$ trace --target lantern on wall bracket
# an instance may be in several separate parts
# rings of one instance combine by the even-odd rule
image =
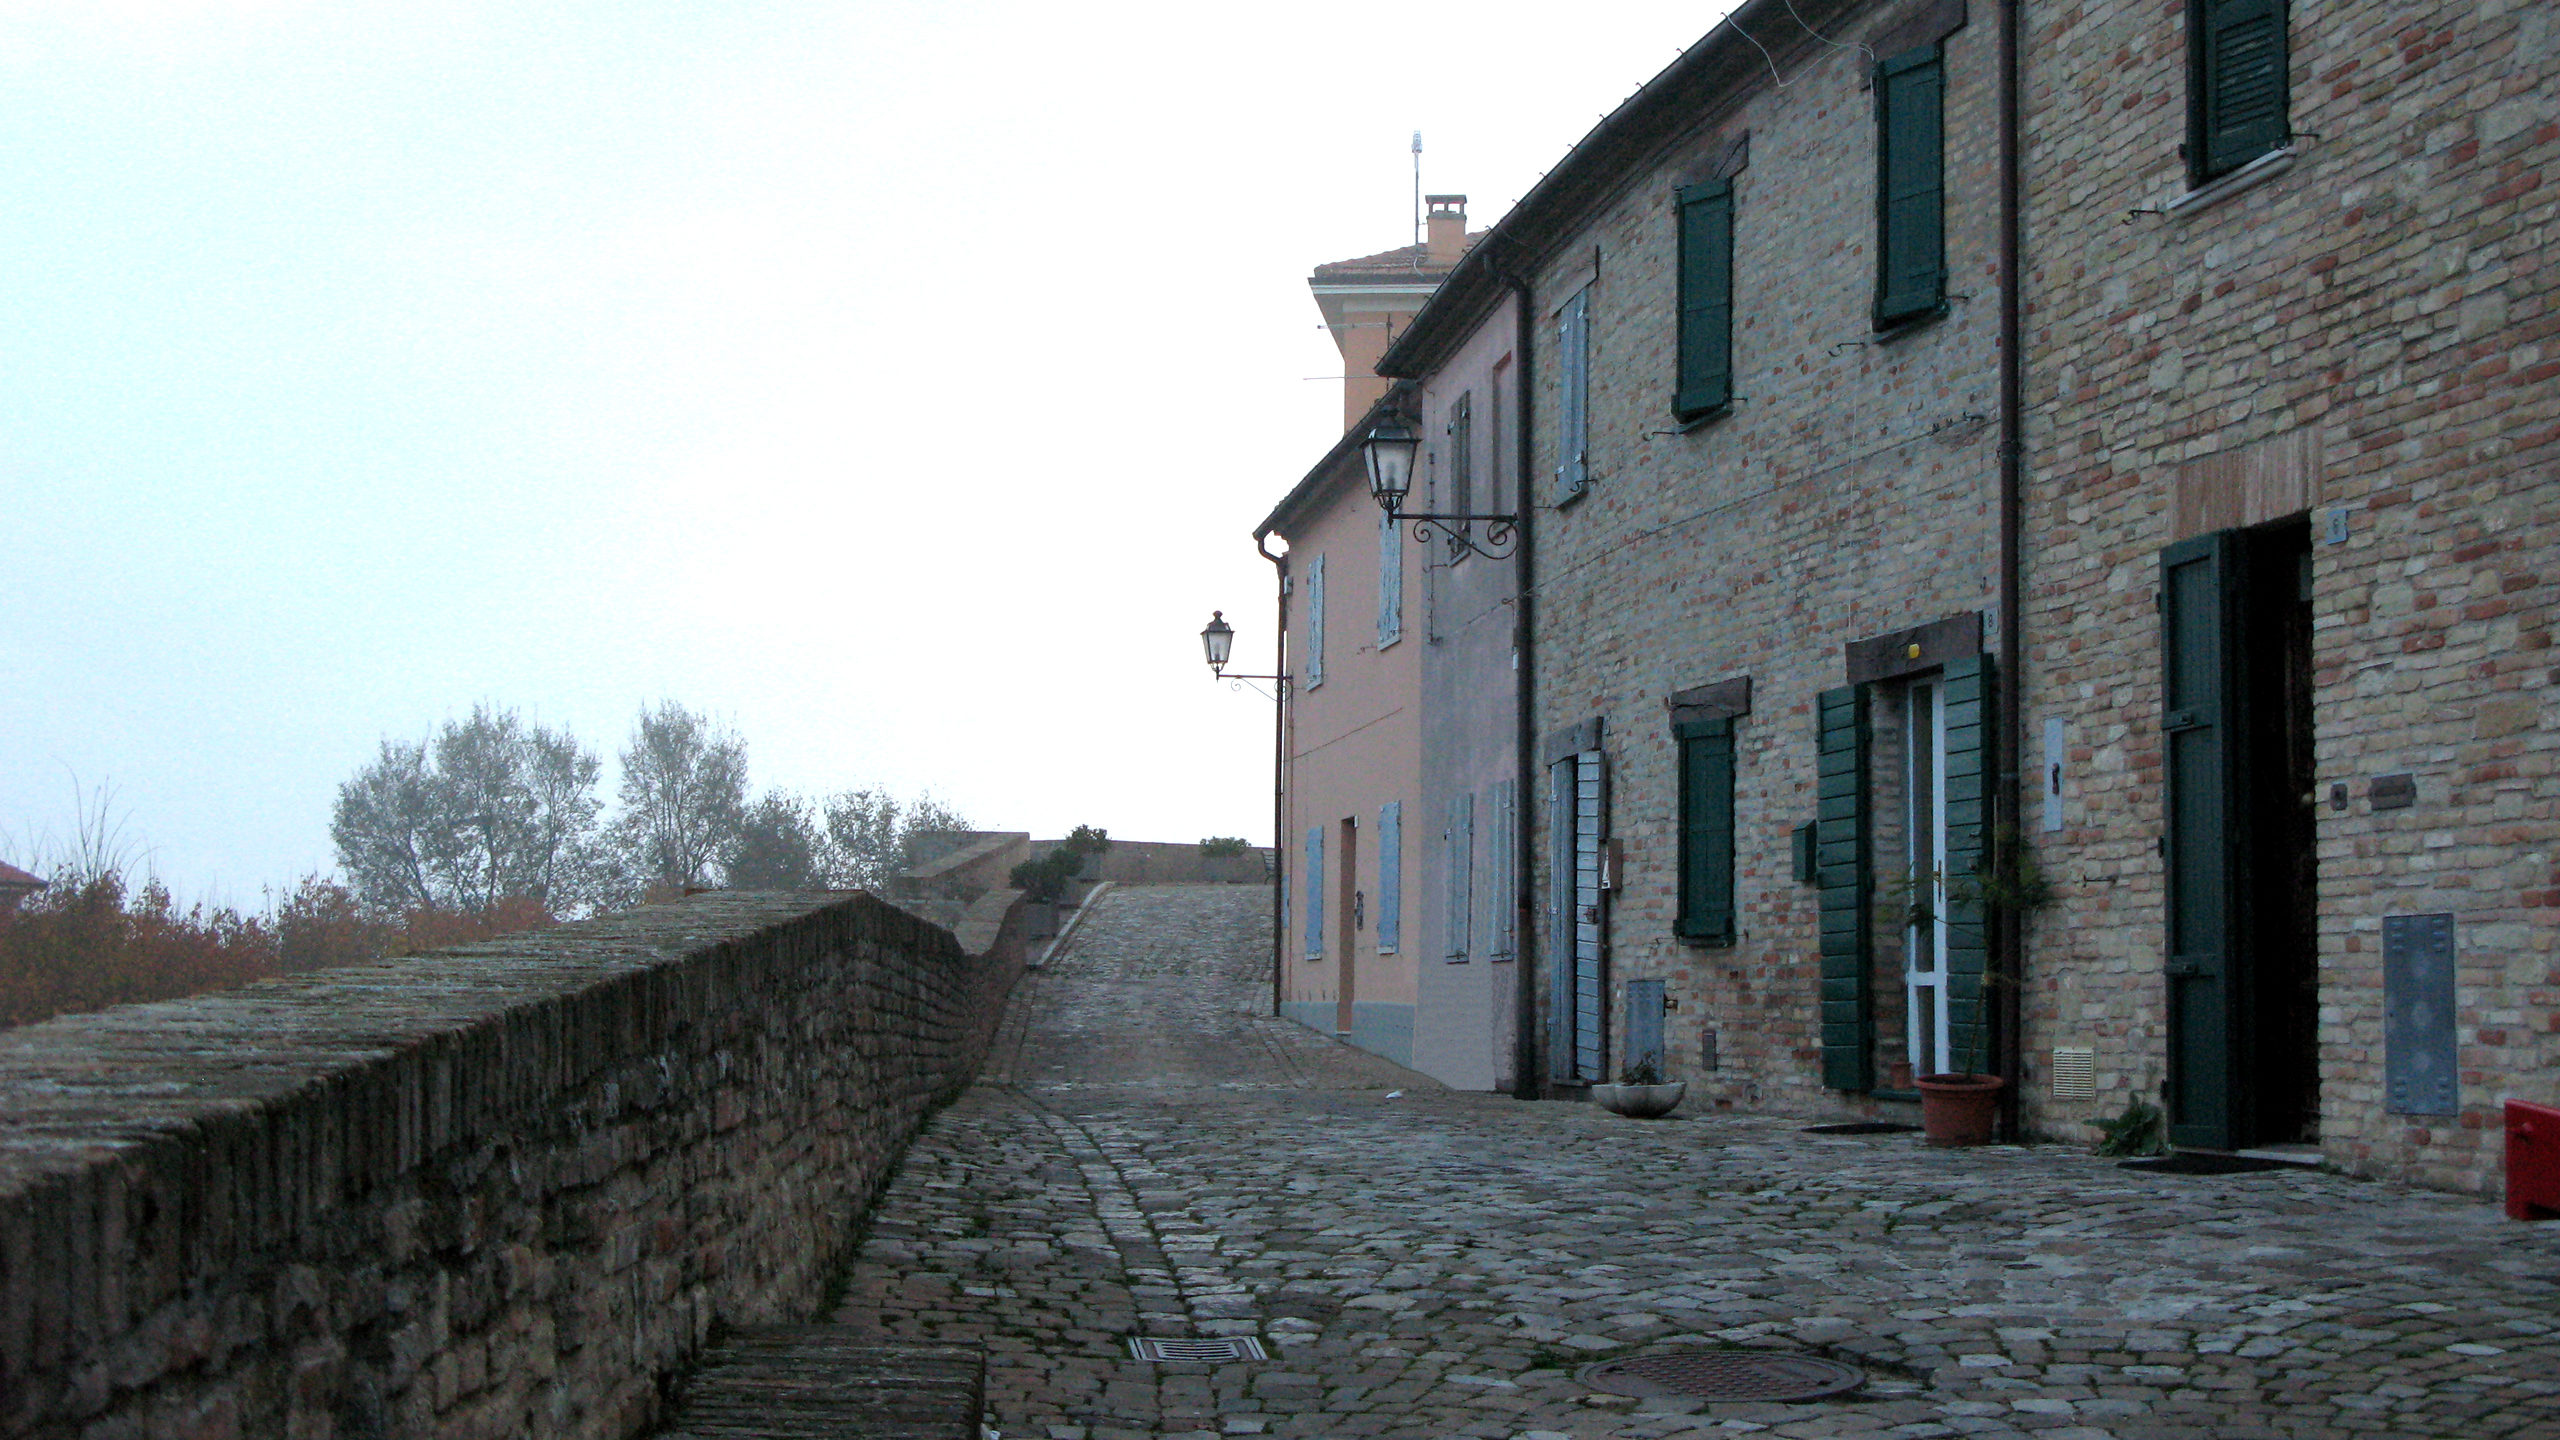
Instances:
[[[1285,695],[1289,678],[1285,675],[1230,675],[1224,670],[1231,657],[1234,634],[1233,627],[1223,620],[1223,611],[1213,611],[1212,620],[1200,633],[1205,660],[1213,672],[1214,677],[1232,682],[1231,688],[1244,688],[1246,682],[1257,681],[1275,683]]]
[[[1517,550],[1516,514],[1473,514],[1407,513],[1401,507],[1411,488],[1414,465],[1421,443],[1419,434],[1404,415],[1390,411],[1363,439],[1361,447],[1372,494],[1391,522],[1407,523],[1417,544],[1444,535],[1454,560],[1462,551],[1493,559],[1506,558]],[[1471,531],[1480,524],[1483,528],[1480,538]]]

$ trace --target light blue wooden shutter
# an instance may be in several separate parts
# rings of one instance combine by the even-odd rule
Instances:
[[[1558,463],[1556,472],[1558,499],[1579,495],[1587,486],[1589,346],[1588,287],[1566,302],[1558,313],[1559,400],[1556,427]]]
[[[1324,827],[1318,824],[1307,831],[1304,880],[1305,908],[1304,923],[1304,953],[1308,959],[1320,959],[1324,955],[1322,884]]]
[[[1377,645],[1381,650],[1396,643],[1401,639],[1402,555],[1398,545],[1399,536],[1394,517],[1382,512],[1380,517],[1379,546]]]
[[[1467,838],[1461,807],[1469,797],[1449,796],[1444,801],[1441,853],[1442,864],[1441,947],[1444,960],[1454,963],[1464,961],[1469,955],[1468,917],[1466,895]]]
[[[1377,944],[1380,954],[1397,953],[1400,943],[1401,863],[1401,802],[1390,802],[1381,807],[1379,818],[1379,902],[1376,929]]]
[[[1516,782],[1508,779],[1493,783],[1488,795],[1487,854],[1487,934],[1486,953],[1489,960],[1509,960],[1516,954],[1516,891],[1514,881],[1517,839]]]
[[[1312,558],[1308,577],[1307,654],[1304,682],[1309,689],[1321,686],[1324,680],[1324,650],[1326,615],[1325,556],[1320,554]]]
[[[1548,936],[1546,951],[1550,979],[1548,1053],[1550,1078],[1569,1082],[1575,1078],[1574,891],[1574,760],[1569,756],[1548,766],[1548,842],[1547,853],[1549,893],[1545,908]]]
[[[1573,967],[1576,1008],[1576,1075],[1585,1082],[1606,1080],[1606,992],[1603,903],[1599,884],[1606,823],[1606,791],[1603,753],[1595,748],[1574,756]]]
[[[1474,798],[1471,793],[1457,796],[1451,801],[1450,864],[1451,887],[1449,912],[1450,960],[1464,961],[1473,953],[1473,912]]]

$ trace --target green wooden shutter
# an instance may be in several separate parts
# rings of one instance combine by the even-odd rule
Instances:
[[[2199,180],[2222,174],[2289,142],[2289,63],[2286,7],[2282,0],[2190,0],[2190,164]]]
[[[1820,990],[1820,1033],[1825,1087],[1862,1093],[1873,1085],[1872,1011],[1870,1001],[1870,889],[1868,795],[1868,701],[1863,685],[1824,691],[1819,698],[1818,815]]]
[[[1943,64],[1939,45],[1934,44],[1883,60],[1876,68],[1875,85],[1878,107],[1878,268],[1874,323],[1877,329],[1943,309],[1945,299],[1943,112]]]
[[[1680,936],[1714,945],[1732,945],[1736,937],[1734,866],[1734,723],[1729,717],[1681,724],[1675,729],[1680,761],[1679,893],[1675,931]]]
[[[1948,664],[1942,673],[1945,774],[1946,873],[1951,880],[1947,901],[1947,992],[1950,1054],[1958,1068],[1984,1074],[1990,1067],[1984,985],[1989,953],[1986,910],[1978,885],[1967,880],[1984,874],[1988,853],[1993,741],[1994,661],[1990,655],[1973,655]]]
[[[1730,180],[1681,188],[1677,193],[1679,323],[1675,412],[1683,421],[1723,408],[1731,402],[1731,353],[1733,194]]]
[[[2226,1149],[2233,1141],[2232,1086],[2233,951],[2238,887],[2233,858],[2245,852],[2232,828],[2241,817],[2235,799],[2232,657],[2225,630],[2237,568],[2234,535],[2226,532],[2179,543],[2162,552],[2164,836],[2168,1091],[2171,1139],[2177,1144]]]

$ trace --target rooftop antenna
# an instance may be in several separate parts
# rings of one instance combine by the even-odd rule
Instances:
[[[1418,246],[1424,243],[1424,215],[1422,197],[1422,184],[1420,171],[1423,146],[1422,134],[1418,129],[1412,133],[1411,150],[1413,161],[1413,243]]]

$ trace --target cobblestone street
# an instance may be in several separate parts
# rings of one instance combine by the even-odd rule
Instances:
[[[928,1127],[882,1202],[838,1318],[892,1335],[984,1342],[993,1426],[1011,1440],[1223,1435],[1565,1437],[1701,1435],[2155,1437],[2560,1436],[2560,1225],[2517,1226],[2489,1204],[2307,1170],[2216,1177],[2138,1174],[2065,1146],[1932,1152],[1910,1134],[1829,1138],[1758,1116],[1631,1122],[1585,1106],[1458,1093],[1269,1015],[1269,893],[1255,887],[1159,886],[1108,891],[1058,959],[1023,982],[984,1080]],[[1595,1394],[1574,1372],[1588,1362],[1673,1343],[1811,1349],[1865,1365],[1871,1383],[1855,1398],[1798,1405],[1642,1401]],[[1270,1358],[1213,1365],[1139,1363],[1131,1336],[1259,1336]]]

